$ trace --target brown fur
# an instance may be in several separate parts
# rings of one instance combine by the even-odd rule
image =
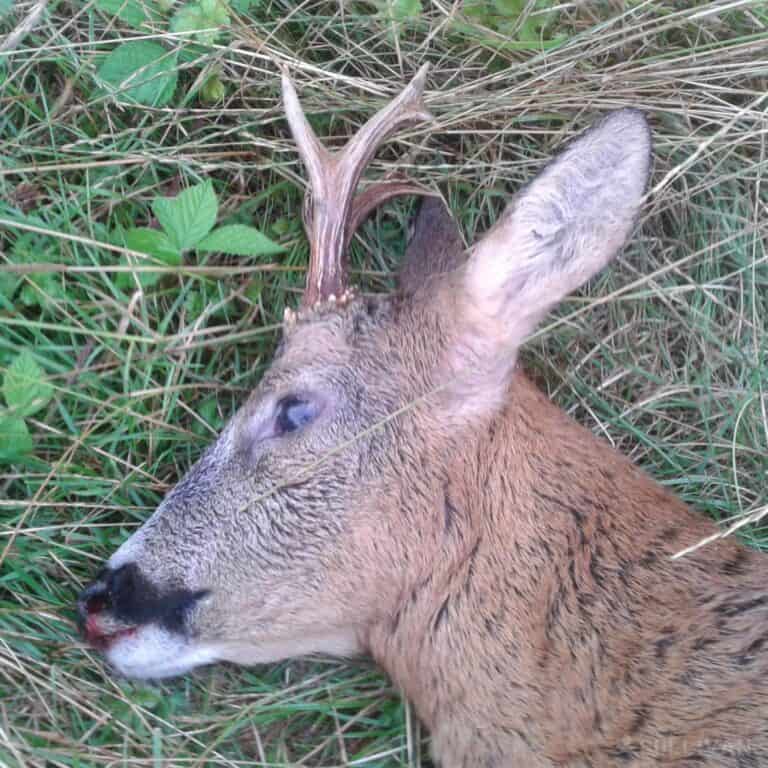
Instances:
[[[447,508],[444,520],[433,514],[442,536],[433,538],[434,550],[421,552],[423,572],[414,573],[402,595],[367,633],[366,642],[374,656],[402,688],[434,734],[434,750],[445,766],[610,766],[675,765],[758,766],[768,757],[765,716],[768,711],[768,598],[765,587],[765,558],[729,539],[673,562],[669,556],[711,532],[713,527],[544,398],[521,372],[511,382],[507,408],[481,432],[470,430],[456,438],[461,446],[429,504]]]

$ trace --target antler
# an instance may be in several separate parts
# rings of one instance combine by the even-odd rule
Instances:
[[[355,192],[362,173],[380,145],[398,129],[408,124],[432,119],[423,104],[422,97],[428,66],[424,65],[402,93],[374,116],[352,137],[341,151],[332,154],[323,146],[311,128],[302,110],[293,84],[285,71],[282,78],[283,101],[287,120],[309,177],[310,188],[305,199],[305,227],[310,243],[310,261],[306,287],[302,301],[303,306],[310,307],[333,296],[341,297],[347,289],[346,247],[356,228],[373,208],[393,196],[407,193],[432,194],[416,184],[401,180],[388,180],[373,185],[355,198]]]

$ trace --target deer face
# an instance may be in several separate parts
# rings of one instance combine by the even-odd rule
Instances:
[[[376,185],[354,199],[357,181],[376,144],[404,122],[426,116],[420,102],[424,70],[397,100],[373,118],[339,155],[329,156],[306,124],[289,81],[284,81],[285,110],[312,181],[311,260],[303,311],[289,321],[272,367],[220,436],[138,532],[117,551],[78,603],[86,635],[120,673],[136,677],[167,677],[219,659],[253,664],[309,653],[348,655],[364,650],[367,627],[395,611],[397,602],[440,555],[439,534],[443,512],[437,498],[460,434],[480,429],[501,408],[519,344],[551,306],[601,268],[621,246],[634,220],[646,182],[649,160],[648,132],[642,116],[630,111],[616,113],[578,140],[515,199],[494,229],[463,259],[459,236],[441,204],[425,203],[419,220],[425,221],[395,297],[353,298],[346,292],[343,252],[353,227],[374,204],[414,186],[401,182]]]
[[[134,677],[158,677],[175,674],[217,658],[253,664],[308,652],[351,654],[359,649],[359,631],[370,619],[371,576],[361,570],[359,558],[365,555],[354,542],[377,535],[377,514],[388,495],[385,456],[395,438],[393,426],[384,426],[406,392],[392,383],[402,378],[397,361],[392,307],[388,301],[355,300],[342,310],[300,320],[290,329],[269,372],[206,453],[170,493],[147,523],[111,557],[104,572],[81,598],[88,635],[120,672]]]

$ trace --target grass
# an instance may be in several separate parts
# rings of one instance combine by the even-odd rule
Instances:
[[[50,3],[37,25],[0,61],[0,376],[22,350],[30,350],[56,390],[48,407],[28,419],[34,442],[32,453],[0,465],[0,764],[11,766],[204,766],[299,765],[416,766],[428,764],[419,725],[382,676],[369,664],[301,660],[253,670],[219,666],[159,686],[115,680],[75,635],[74,596],[108,554],[138,526],[214,435],[270,361],[284,307],[297,304],[307,253],[300,222],[300,168],[278,105],[279,65],[289,65],[319,132],[343,138],[425,60],[432,62],[427,101],[437,120],[392,142],[372,165],[372,176],[398,165],[446,194],[469,242],[493,221],[511,192],[536,171],[559,143],[605,110],[631,104],[648,111],[656,137],[653,193],[635,237],[616,265],[558,310],[527,347],[527,366],[562,407],[699,509],[721,521],[765,511],[768,474],[768,201],[767,168],[768,15],[762,2],[561,3],[548,23],[546,51],[514,39],[514,30],[481,9],[464,14],[461,3],[424,0],[421,13],[398,22],[365,2],[242,2],[215,44],[197,48],[187,35],[169,35],[166,15],[142,33],[82,0]],[[220,221],[254,224],[287,248],[284,258],[194,256],[178,269],[143,263],[162,278],[142,291],[132,256],[114,244],[116,231],[151,221],[151,199],[210,178],[220,198]],[[169,105],[159,108],[123,106],[99,86],[95,75],[108,50],[140,33],[182,53],[178,87]],[[369,291],[386,289],[403,249],[412,203],[401,202],[369,219],[352,247],[356,276]],[[21,0],[0,19],[0,32],[7,33],[32,10],[32,2]],[[201,88],[213,73],[225,89],[220,103],[204,103]],[[768,530],[758,522],[739,532],[753,545],[768,549]]]

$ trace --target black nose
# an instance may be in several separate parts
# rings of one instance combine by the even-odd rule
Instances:
[[[130,610],[136,598],[146,591],[147,583],[141,576],[135,564],[130,563],[113,570],[107,567],[101,570],[94,581],[79,595],[77,606],[81,621],[85,621],[89,615],[109,611],[116,613],[124,613],[126,609]]]
[[[104,568],[97,576],[96,580],[81,593],[78,600],[78,613],[82,623],[91,615],[107,611],[124,623],[135,626],[152,622],[159,623],[169,629],[181,631],[188,613],[198,600],[208,594],[208,590],[172,589],[165,591],[158,590],[141,572],[135,563],[128,563],[116,569]]]

